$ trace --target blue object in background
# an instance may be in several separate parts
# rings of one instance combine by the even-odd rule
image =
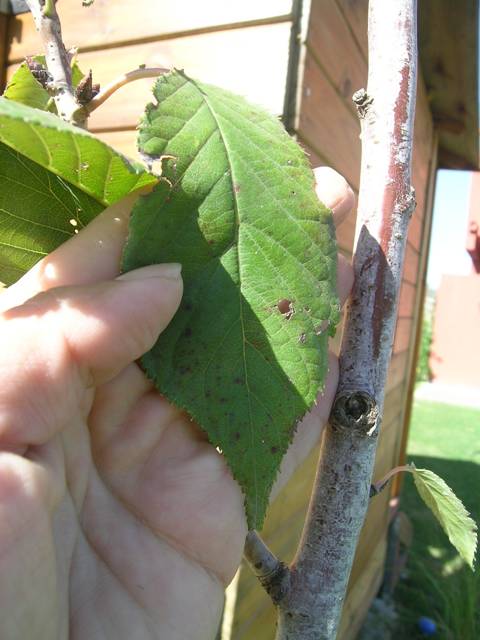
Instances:
[[[418,620],[417,624],[419,629],[424,635],[429,636],[435,635],[437,630],[436,623],[431,619],[427,617],[422,616]]]

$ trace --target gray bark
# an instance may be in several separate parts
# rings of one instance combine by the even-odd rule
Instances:
[[[278,605],[279,613],[277,640],[335,640],[338,625],[359,534],[365,517],[376,447],[383,409],[384,389],[393,340],[408,224],[415,205],[411,181],[411,162],[416,81],[416,0],[369,0],[369,66],[368,89],[357,92],[354,97],[362,126],[362,165],[353,266],[355,282],[347,314],[340,359],[340,381],[329,426],[325,431],[315,486],[300,546],[290,570],[290,588]]]

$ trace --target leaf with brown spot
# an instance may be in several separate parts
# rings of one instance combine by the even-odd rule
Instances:
[[[152,263],[180,261],[184,283],[184,301],[172,322],[141,362],[163,395],[192,415],[215,446],[219,447],[243,490],[249,528],[258,528],[262,525],[272,485],[298,421],[312,405],[324,382],[327,370],[327,340],[339,318],[336,291],[336,249],[331,212],[317,200],[313,175],[304,152],[286,133],[276,118],[221,89],[195,81],[178,71],[158,79],[154,91],[157,102],[148,106],[140,126],[139,145],[142,152],[153,159],[169,153],[177,160],[164,162],[164,174],[172,186],[160,183],[153,193],[140,199],[133,211],[124,261],[126,271]],[[191,349],[195,348],[195,367],[181,375],[192,362]],[[325,323],[329,330],[317,336],[314,329]],[[184,333],[187,327],[192,331],[193,341]],[[309,338],[304,343],[298,339],[304,333]]]

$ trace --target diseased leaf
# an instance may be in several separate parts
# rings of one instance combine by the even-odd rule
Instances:
[[[53,99],[41,83],[37,80],[26,62],[23,62],[13,75],[9,82],[3,95],[7,99],[41,110],[56,112],[56,108]],[[72,66],[72,82],[74,89],[84,76],[75,61]],[[45,55],[36,55],[28,58],[31,64],[43,65],[44,73],[47,73]]]
[[[146,172],[140,164],[132,162],[87,131],[74,126],[60,119],[56,115],[38,110],[2,97],[0,101],[0,141],[14,149],[106,205],[112,204],[128,194],[148,184],[153,184],[158,181],[156,177]]]
[[[195,82],[178,71],[157,80],[154,91],[158,104],[149,105],[140,126],[139,148],[153,159],[165,156],[163,179],[152,194],[139,200],[133,211],[129,237],[124,256],[125,271],[153,263],[177,261],[183,265],[184,295],[180,310],[151,351],[143,357],[143,365],[161,392],[177,405],[186,409],[207,433],[211,442],[222,450],[246,497],[246,510],[249,528],[261,527],[271,487],[298,420],[310,408],[323,385],[327,370],[327,341],[338,319],[338,303],[335,291],[336,271],[336,248],[330,211],[319,202],[314,191],[314,179],[303,151],[285,132],[278,120],[242,99],[218,88]]]
[[[105,207],[93,198],[0,142],[0,283],[11,285],[40,259],[52,251],[97,215]]]
[[[449,539],[460,555],[472,569],[477,545],[477,526],[470,516],[463,504],[444,481],[432,471],[424,469],[418,469],[414,467],[412,470],[415,484],[420,496],[441,524]]]

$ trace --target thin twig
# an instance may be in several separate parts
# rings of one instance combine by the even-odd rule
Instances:
[[[252,570],[259,580],[275,604],[284,599],[289,587],[289,568],[275,556],[260,537],[256,531],[253,530],[248,532],[245,544],[244,555]]]
[[[34,19],[36,27],[41,37],[45,50],[47,67],[52,77],[49,88],[53,95],[59,116],[67,121],[83,125],[76,117],[79,106],[75,98],[72,83],[72,75],[69,56],[62,40],[61,27],[54,0],[46,0],[44,4],[39,0],[26,0]]]
[[[148,67],[140,67],[117,78],[102,90],[84,107],[88,114],[92,113],[96,109],[108,99],[113,94],[119,89],[130,82],[145,78],[157,77],[169,72],[170,69],[158,67],[146,68]]]
[[[408,223],[414,208],[414,198],[411,186],[411,158],[416,80],[416,0],[369,0],[369,65],[368,92],[358,91],[354,97],[362,126],[362,168],[353,265],[355,281],[347,314],[340,359],[340,381],[329,427],[325,431],[315,485],[301,542],[290,572],[290,588],[286,597],[279,605],[277,640],[335,640],[347,584],[359,535],[368,505],[370,484],[383,407],[385,380],[392,347]]]

